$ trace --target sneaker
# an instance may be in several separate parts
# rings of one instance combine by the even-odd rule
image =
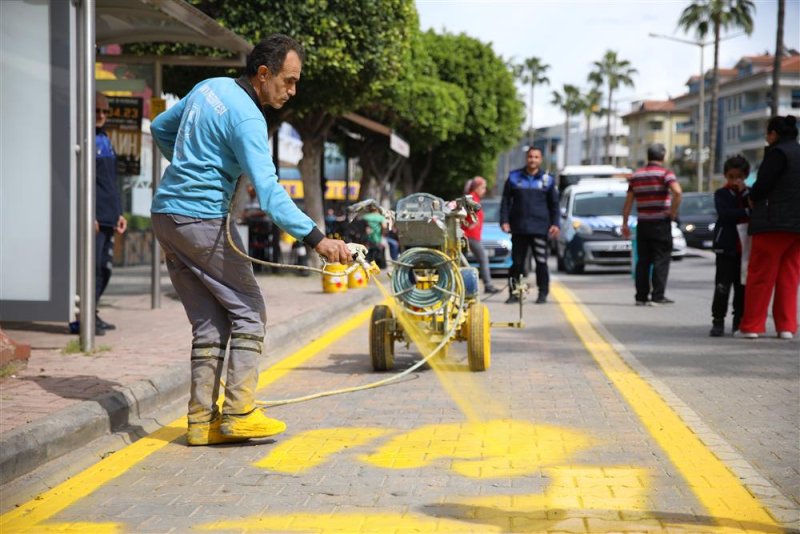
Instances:
[[[218,416],[210,422],[200,423],[188,423],[187,441],[190,446],[212,445],[215,444],[241,442],[250,439],[245,437],[227,436],[221,433],[221,428],[222,418]]]
[[[724,324],[722,323],[714,323],[709,333],[710,338],[711,337],[722,337],[724,334]]]
[[[484,290],[486,294],[495,294],[500,292],[500,289],[492,285],[487,285]]]
[[[660,305],[663,305],[674,304],[675,302],[676,301],[663,297],[659,299],[653,299],[653,303]]]
[[[115,330],[116,328],[115,324],[108,323],[103,320],[98,316],[96,316],[96,329],[111,330]]]
[[[68,324],[70,334],[80,334],[80,321],[73,321]],[[95,331],[95,336],[104,336],[106,332],[106,329],[101,327],[102,326],[96,324]]]
[[[793,339],[794,335],[792,332],[786,331],[782,331],[778,333],[778,338],[782,339],[789,340]]]
[[[641,301],[637,300],[635,303],[636,306],[650,306],[652,305],[650,301]]]
[[[520,301],[518,296],[514,295],[510,295],[506,300],[505,303],[508,304],[519,303]]]
[[[262,438],[267,437],[281,433],[287,428],[284,422],[266,417],[261,409],[255,409],[248,413],[235,415],[229,414],[223,415],[221,429],[222,434],[229,437],[248,438]]]
[[[540,293],[537,298],[535,302],[537,303],[535,304],[542,304],[547,302],[547,294],[544,294]]]
[[[759,334],[754,332],[744,332],[740,330],[739,332],[738,330],[738,337],[740,337],[746,339],[757,339],[759,336]]]

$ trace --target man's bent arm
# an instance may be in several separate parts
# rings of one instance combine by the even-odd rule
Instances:
[[[682,198],[682,189],[680,185],[677,181],[673,181],[670,185],[670,191],[672,195],[671,208],[670,216],[671,220],[677,220],[677,219]]]

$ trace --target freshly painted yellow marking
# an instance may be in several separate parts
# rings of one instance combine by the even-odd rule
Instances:
[[[476,525],[451,519],[425,516],[409,513],[381,513],[325,514],[297,513],[295,514],[284,514],[266,515],[235,520],[214,522],[193,527],[198,530],[215,531],[227,531],[268,533],[273,532],[286,533],[291,532],[337,534],[376,533],[399,533],[484,534],[503,532],[498,528],[487,528],[485,524]]]
[[[12,533],[43,530],[48,527],[38,525],[125,472],[133,466],[184,434],[186,430],[186,419],[179,419],[106,458],[63,483],[15,509],[0,516],[0,532]]]
[[[696,496],[715,519],[731,519],[744,523],[760,523],[759,528],[780,529],[762,505],[739,481],[723,462],[715,456],[645,380],[637,374],[591,324],[574,295],[559,283],[553,283],[551,292],[560,305],[566,317],[591,355],[639,417],[644,425],[681,473]]]
[[[419,468],[446,458],[451,458],[450,469],[463,476],[480,479],[519,476],[534,472],[544,465],[551,465],[562,461],[579,450],[591,446],[591,440],[582,434],[557,427],[514,420],[496,420],[485,422],[470,422],[422,426],[389,441],[372,454],[360,457],[366,462],[380,468],[403,469]]]
[[[186,418],[181,418],[113,454],[56,487],[38,496],[15,509],[0,515],[0,533],[34,532],[45,531],[49,526],[40,524],[129,470],[138,463],[186,433]],[[366,321],[371,310],[366,310],[344,321],[310,344],[260,374],[259,381],[259,389],[278,380],[292,369],[314,356],[324,347],[342,337]],[[70,524],[66,523],[61,526],[67,528]],[[79,526],[85,523],[74,523]]]
[[[348,319],[334,328],[325,332],[322,336],[300,349],[290,356],[282,360],[260,374],[257,389],[261,389],[275,382],[317,354],[322,350],[364,323],[370,317],[372,310],[369,308]]]
[[[281,472],[297,474],[306,471],[323,463],[331,456],[344,450],[362,445],[374,439],[393,432],[392,430],[380,428],[346,427],[348,428],[332,428],[307,431],[277,446],[263,459],[253,464],[254,466]]]

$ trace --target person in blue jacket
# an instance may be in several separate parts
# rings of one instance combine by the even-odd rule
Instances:
[[[710,337],[721,337],[724,333],[724,322],[730,298],[731,288],[733,288],[732,325],[732,332],[737,332],[744,310],[744,302],[745,288],[741,280],[743,246],[739,237],[738,224],[749,222],[749,190],[744,182],[750,171],[750,165],[744,157],[737,155],[726,160],[723,166],[723,171],[726,181],[725,185],[714,192],[715,207],[718,215],[714,228],[713,241],[713,249],[716,255],[715,286],[712,304],[712,327],[709,333]]]
[[[112,273],[113,246],[116,233],[123,234],[127,228],[127,221],[122,213],[121,200],[117,182],[117,157],[111,142],[104,128],[110,111],[108,98],[98,91],[95,96],[96,105],[96,185],[95,220],[95,303],[98,304],[109,283]],[[104,335],[106,330],[114,330],[116,326],[105,321],[96,313],[95,320],[95,334]],[[79,320],[69,324],[71,333],[79,333],[80,328]]]
[[[538,289],[538,297],[535,303],[545,303],[549,292],[548,239],[555,239],[559,234],[559,214],[557,185],[553,177],[541,169],[542,151],[534,147],[529,147],[526,154],[526,167],[512,171],[509,175],[503,190],[500,211],[501,230],[512,235],[512,265],[509,275],[510,294],[505,303],[519,302],[519,298],[515,291],[521,275],[527,276],[527,263],[528,253],[532,248],[536,269],[536,281]]]
[[[254,402],[265,331],[266,307],[250,261],[236,254],[227,239],[225,221],[237,181],[242,174],[248,175],[256,191],[260,206],[278,226],[331,262],[351,263],[350,252],[343,241],[326,238],[313,221],[296,206],[279,182],[271,155],[263,106],[280,109],[296,92],[304,57],[302,45],[286,35],[272,34],[256,45],[247,58],[245,74],[238,79],[216,77],[199,83],[179,102],[154,120],[150,130],[163,155],[170,161],[151,204],[153,230],[164,251],[171,280],[180,297],[192,327],[191,376],[187,440],[190,445],[203,445],[267,437],[284,431],[285,423],[266,417]],[[226,349],[228,356],[224,403],[220,414],[217,404]],[[232,237],[239,250],[247,250],[237,232]]]

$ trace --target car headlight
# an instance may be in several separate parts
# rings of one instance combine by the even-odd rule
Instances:
[[[689,223],[691,224],[687,224],[684,228],[684,231],[690,233],[694,231],[696,227],[694,226],[696,225]]]
[[[577,220],[573,220],[572,226],[576,233],[580,235],[590,235],[594,232],[589,226],[581,221]]]
[[[507,250],[511,250],[512,249],[512,245],[511,240],[505,239],[504,240],[500,240],[499,243],[501,246]]]

